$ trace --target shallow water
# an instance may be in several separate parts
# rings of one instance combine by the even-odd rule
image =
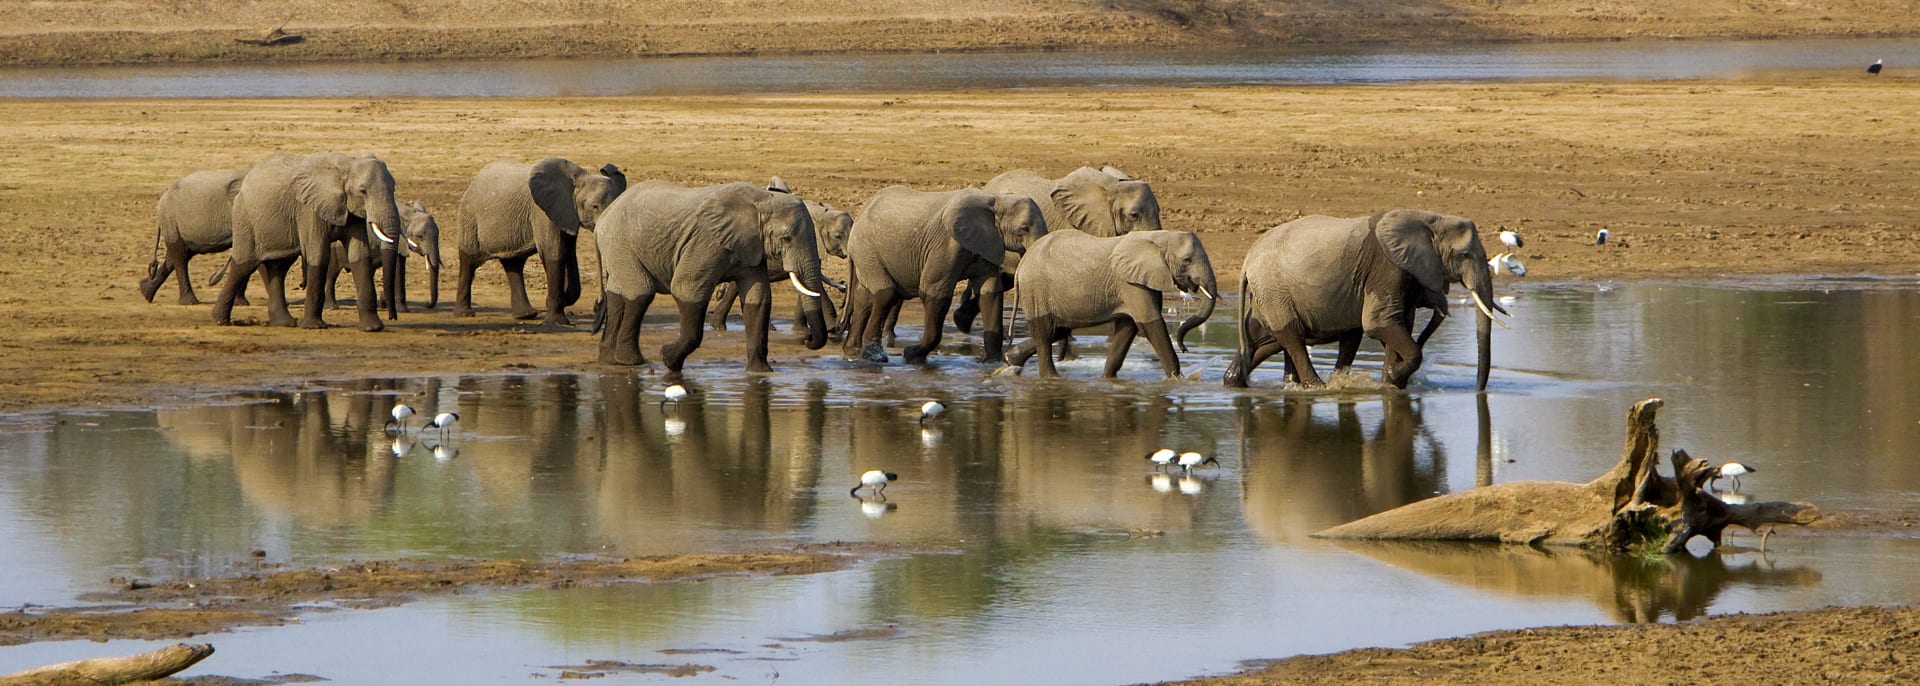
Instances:
[[[1160,382],[1142,344],[1119,382],[1097,380],[1096,338],[1081,337],[1089,357],[1063,366],[1068,381],[991,377],[956,353],[923,370],[812,359],[764,379],[741,379],[737,361],[695,358],[692,403],[661,407],[658,377],[617,375],[480,376],[334,382],[152,412],[73,412],[17,417],[0,437],[0,556],[14,573],[0,577],[0,605],[67,604],[113,577],[220,573],[258,548],[272,561],[306,565],[398,557],[608,555],[763,549],[838,540],[922,545],[958,551],[885,560],[826,575],[444,597],[393,609],[310,614],[302,624],[212,637],[221,652],[195,671],[243,676],[306,671],[349,683],[408,681],[520,682],[592,659],[715,666],[698,681],[1005,683],[1043,674],[1053,683],[1118,683],[1232,670],[1241,661],[1545,624],[1668,621],[1718,613],[1920,601],[1920,540],[1901,537],[1774,537],[1765,556],[1739,535],[1730,554],[1661,566],[1560,551],[1460,546],[1335,543],[1307,538],[1312,531],[1414,500],[1491,481],[1590,478],[1617,460],[1626,405],[1658,394],[1665,447],[1758,466],[1743,488],[1753,498],[1809,500],[1829,509],[1911,508],[1920,489],[1920,363],[1906,345],[1920,330],[1920,283],[1913,279],[1794,279],[1702,284],[1509,285],[1515,329],[1496,331],[1494,380],[1483,405],[1472,391],[1471,325],[1444,326],[1411,393],[1291,393],[1275,388],[1276,365],[1256,372],[1254,392],[1226,392],[1216,381],[1234,337],[1229,312],[1202,332],[1188,365],[1212,362],[1203,382]],[[464,421],[440,460],[422,441],[396,458],[379,424],[397,396],[424,410],[458,409]],[[139,646],[66,642],[0,648],[0,671],[78,657],[134,652]],[[1162,444],[1218,455],[1222,467],[1158,478],[1141,457]],[[901,473],[885,507],[847,497],[856,473],[877,466]],[[922,429],[913,409],[928,396],[948,402],[950,415]],[[1379,356],[1362,352],[1361,370],[1376,370]],[[817,640],[867,630],[864,640]]]
[[[721,94],[814,92],[912,92],[963,89],[1377,83],[1430,81],[1660,79],[1729,77],[1752,71],[1819,69],[1853,72],[1882,57],[1895,69],[1920,62],[1920,42],[1912,39],[1801,39],[1761,41],[1648,41],[1327,47],[1280,51],[1180,51],[915,54],[323,64],[215,65],[0,69],[0,97],[49,98],[198,97],[505,97]]]

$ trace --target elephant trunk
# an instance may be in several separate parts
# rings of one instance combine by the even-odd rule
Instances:
[[[1477,363],[1476,390],[1485,390],[1490,373],[1490,341],[1494,310],[1506,315],[1505,310],[1494,301],[1490,268],[1484,261],[1477,261],[1465,274],[1462,280],[1476,306]]]
[[[428,268],[429,274],[429,302],[427,306],[430,309],[437,307],[439,297],[440,263],[436,260],[430,260]]]
[[[1476,391],[1484,391],[1488,382],[1490,371],[1490,344],[1492,324],[1491,318],[1485,312],[1476,312],[1476,328],[1478,361],[1477,365],[1476,386]]]
[[[1214,284],[1208,283],[1201,286],[1206,296],[1205,303],[1201,311],[1182,322],[1177,331],[1176,342],[1181,352],[1189,352],[1184,340],[1191,330],[1207,322],[1215,311],[1218,299],[1217,288]]]
[[[799,250],[789,249],[784,260],[790,278],[797,286],[818,295],[808,295],[802,291],[801,300],[801,310],[807,332],[806,347],[810,350],[818,350],[824,347],[828,338],[827,327],[824,318],[822,300],[825,288],[816,253],[808,245],[804,255]]]
[[[383,277],[382,290],[386,294],[388,317],[389,321],[396,321],[402,295],[399,291],[399,284],[403,282],[404,261],[400,257],[403,246],[389,246],[381,252]]]

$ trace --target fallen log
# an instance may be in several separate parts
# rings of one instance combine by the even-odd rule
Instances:
[[[0,686],[111,686],[160,679],[184,670],[211,655],[215,649],[209,644],[179,644],[170,647],[126,657],[89,659],[40,667],[0,677]]]
[[[261,38],[237,38],[236,41],[243,44],[262,46],[276,46],[300,43],[304,41],[304,37],[299,34],[292,34],[283,30],[287,22],[283,22],[283,24],[267,31]]]
[[[1654,415],[1664,402],[1654,397],[1635,404],[1628,412],[1625,446],[1621,460],[1605,474],[1586,484],[1538,481],[1491,485],[1417,502],[1318,532],[1315,537],[1343,539],[1497,541],[1507,543],[1587,546],[1622,552],[1652,547],[1666,553],[1679,552],[1693,536],[1705,536],[1718,547],[1726,526],[1739,526],[1752,530],[1776,524],[1808,525],[1820,517],[1817,507],[1804,503],[1774,502],[1728,505],[1705,486],[1715,467],[1707,460],[1692,458],[1682,450],[1671,453],[1674,478],[1658,474],[1659,434]]]

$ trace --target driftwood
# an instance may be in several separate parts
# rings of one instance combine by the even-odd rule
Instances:
[[[178,644],[171,647],[125,657],[91,659],[45,666],[0,677],[0,686],[108,686],[160,679],[188,668],[214,653],[214,648],[208,644]]]
[[[287,33],[284,29],[286,24],[292,20],[289,18],[286,22],[268,31],[260,38],[255,39],[243,38],[235,39],[238,43],[261,46],[276,46],[300,43],[304,41],[304,35]]]
[[[1318,538],[1412,540],[1468,540],[1599,547],[1618,552],[1654,544],[1667,553],[1680,551],[1693,536],[1705,536],[1718,547],[1726,526],[1739,526],[1752,530],[1779,524],[1807,525],[1820,517],[1817,507],[1803,503],[1772,502],[1732,505],[1723,502],[1704,486],[1715,468],[1708,461],[1689,457],[1683,450],[1670,455],[1676,477],[1658,475],[1659,433],[1654,418],[1663,401],[1656,398],[1637,402],[1628,413],[1625,448],[1620,462],[1602,476],[1585,484],[1562,482],[1521,482],[1493,485],[1418,502],[1315,533]]]

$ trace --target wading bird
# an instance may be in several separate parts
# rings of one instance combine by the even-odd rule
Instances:
[[[1878,75],[1883,70],[1883,60],[1877,58],[1875,62],[1867,67],[1866,72],[1872,75]]]
[[[1162,448],[1147,456],[1147,459],[1156,465],[1156,469],[1164,468],[1174,463],[1178,457],[1178,453],[1169,448]]]
[[[1189,474],[1195,468],[1202,465],[1208,464],[1219,465],[1218,461],[1214,458],[1209,456],[1205,456],[1197,452],[1184,452],[1179,455],[1177,459],[1177,464]]]
[[[1505,245],[1511,248],[1520,248],[1524,246],[1524,240],[1518,232],[1511,230],[1507,230],[1503,228],[1498,235],[1501,242]]]
[[[1732,490],[1737,491],[1740,487],[1739,476],[1758,472],[1756,469],[1737,462],[1727,462],[1722,465],[1709,480],[1710,484],[1722,478],[1729,479],[1732,483]]]
[[[390,411],[390,418],[386,423],[384,429],[390,431],[397,429],[403,432],[408,428],[407,424],[409,419],[415,415],[415,410],[405,403],[397,403]]]
[[[1525,277],[1526,269],[1523,263],[1511,253],[1501,253],[1488,260],[1489,266],[1496,271],[1505,270],[1517,277]]]
[[[663,408],[669,402],[677,404],[686,399],[689,395],[688,391],[680,384],[673,384],[664,389],[663,394],[663,399],[660,404]]]
[[[443,442],[445,440],[450,429],[459,419],[458,413],[447,412],[436,415],[429,423],[422,427],[423,430],[428,429],[437,429]]]
[[[1596,233],[1595,240],[1595,245],[1604,245],[1608,240],[1610,233],[1607,229],[1602,228]]]
[[[850,490],[850,496],[858,498],[860,488],[870,488],[876,497],[884,499],[884,491],[888,482],[898,480],[897,474],[880,470],[869,470],[861,475],[859,484]]]
[[[947,408],[940,402],[931,400],[924,403],[921,407],[919,422],[924,424],[925,421],[931,418],[937,418],[943,415]]]

